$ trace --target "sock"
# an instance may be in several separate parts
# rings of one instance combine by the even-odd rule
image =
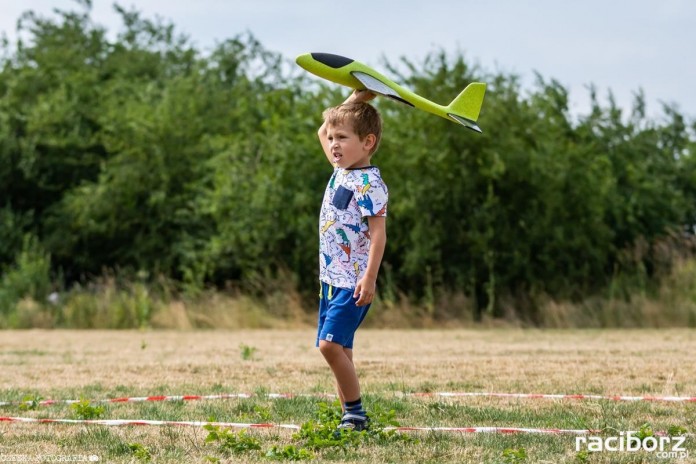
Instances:
[[[361,398],[356,399],[358,400],[352,401],[348,401],[344,403],[345,407],[345,414],[360,416],[366,416],[366,412],[363,408]]]

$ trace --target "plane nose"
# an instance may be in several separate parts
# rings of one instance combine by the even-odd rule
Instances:
[[[303,54],[298,56],[296,59],[296,63],[303,68],[307,69],[307,66],[312,60],[311,54],[307,53],[308,54]]]

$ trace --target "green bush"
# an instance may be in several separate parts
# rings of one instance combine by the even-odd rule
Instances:
[[[141,283],[138,273],[171,279],[190,297],[201,296],[209,287],[241,289],[255,299],[272,290],[256,282],[272,283],[285,276],[311,302],[317,281],[317,213],[331,170],[315,137],[323,108],[343,101],[347,91],[309,77],[248,34],[238,34],[205,53],[177,33],[173,25],[143,18],[138,12],[116,7],[124,25],[114,36],[92,21],[89,2],[81,2],[78,11],[60,11],[47,19],[35,13],[24,16],[20,43],[2,45],[0,65],[0,265],[3,269],[0,313],[6,316],[24,295],[34,295],[41,306],[51,270],[63,272],[66,286],[85,285],[107,270]],[[468,63],[462,55],[435,51],[421,60],[382,64],[402,84],[436,102],[447,103],[474,79],[489,83],[479,123],[485,133],[476,135],[444,120],[382,98],[375,101],[384,118],[385,135],[375,159],[390,189],[389,234],[383,269],[387,270],[386,301],[409,300],[436,317],[438,296],[461,292],[473,308],[464,318],[515,316],[532,324],[542,324],[541,304],[548,298],[574,303],[615,290],[625,294],[655,292],[677,259],[692,257],[696,217],[696,126],[674,108],[666,106],[658,118],[647,118],[644,97],[639,91],[629,112],[618,107],[611,96],[603,103],[591,87],[589,114],[571,114],[568,90],[555,80],[539,76],[531,88],[521,89],[518,76],[488,72]],[[73,314],[81,326],[104,325],[120,327],[146,325],[154,310],[147,288],[134,286],[110,301],[118,308],[105,320],[100,307],[77,301]],[[16,259],[14,250],[24,233],[33,236],[33,253]]]
[[[18,312],[20,302],[26,299],[31,300],[36,303],[27,302],[23,305],[32,313],[37,313],[46,302],[52,288],[51,273],[51,261],[50,256],[44,249],[37,238],[31,235],[25,235],[21,250],[16,256],[14,264],[5,269],[0,278],[0,324],[6,327],[17,327],[26,326],[27,318],[19,317]]]

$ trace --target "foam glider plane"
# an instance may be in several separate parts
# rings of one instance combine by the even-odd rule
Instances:
[[[328,80],[358,90],[367,89],[373,92],[460,124],[474,131],[483,132],[476,123],[478,118],[485,94],[486,84],[478,82],[470,83],[448,106],[442,106],[424,98],[406,89],[367,66],[354,60],[337,55],[324,53],[309,53],[298,56],[296,60],[297,64],[311,73]]]

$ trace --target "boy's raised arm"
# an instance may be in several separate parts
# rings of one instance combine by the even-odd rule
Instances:
[[[326,120],[324,120],[318,131],[318,136],[324,152],[326,156],[328,161],[333,165],[333,158],[331,154],[330,143],[328,139],[328,133]]]

